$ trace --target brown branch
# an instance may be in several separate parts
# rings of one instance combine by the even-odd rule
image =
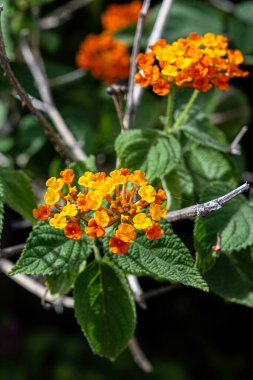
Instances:
[[[83,69],[77,69],[73,71],[66,74],[61,75],[54,78],[52,78],[48,79],[48,83],[50,87],[55,87],[71,83],[78,80],[82,78],[86,75],[87,71]]]
[[[129,341],[128,346],[128,347],[134,359],[134,360],[144,372],[149,373],[153,372],[153,368],[151,364],[148,360],[144,353],[140,347],[138,342],[136,338],[134,337]]]
[[[169,284],[169,285],[161,287],[160,287],[157,289],[152,290],[148,291],[143,294],[143,297],[145,300],[156,297],[163,294],[167,293],[179,288],[182,288],[182,285],[180,284]]]
[[[0,259],[3,258],[8,258],[13,256],[18,253],[20,253],[23,249],[25,245],[26,244],[22,244],[24,243],[13,246],[1,249],[0,252]]]
[[[242,139],[247,132],[248,131],[248,127],[247,126],[243,126],[237,135],[232,142],[230,146],[230,153],[234,155],[240,155],[241,153],[240,143]]]
[[[127,279],[129,284],[129,286],[133,294],[135,300],[138,305],[143,309],[147,309],[147,305],[143,297],[144,292],[143,291],[139,283],[137,276],[133,275],[127,275]]]
[[[173,222],[186,219],[197,216],[203,217],[212,212],[219,210],[223,204],[229,201],[235,197],[241,194],[249,189],[249,185],[246,181],[246,183],[237,188],[230,192],[216,199],[206,202],[202,204],[192,206],[178,210],[174,211],[168,212],[165,218],[168,222]]]
[[[3,70],[11,85],[14,89],[17,94],[20,98],[23,105],[26,105],[30,112],[34,115],[37,120],[42,126],[45,132],[48,136],[50,140],[53,144],[57,152],[61,154],[65,158],[70,161],[73,161],[73,157],[69,150],[65,145],[58,134],[54,130],[51,124],[47,120],[33,105],[29,97],[14,74],[11,68],[7,57],[4,43],[2,30],[1,23],[1,14],[4,6],[0,5],[0,63]]]
[[[50,29],[55,28],[59,26],[69,20],[70,20],[73,13],[82,7],[87,5],[88,4],[94,0],[72,0],[68,2],[70,3],[64,4],[66,5],[61,6],[40,20],[40,24],[39,24],[41,29]]]
[[[61,304],[64,308],[74,308],[74,303],[73,298],[67,296],[61,297],[56,300],[48,291],[45,295],[46,287],[39,283],[30,277],[26,275],[19,274],[11,277],[8,276],[8,273],[12,270],[14,266],[12,262],[6,259],[2,258],[0,260],[0,270],[7,276],[19,285],[33,294],[46,302],[50,303],[52,306]]]
[[[51,92],[45,70],[43,61],[41,56],[39,50],[33,51],[24,35],[20,44],[20,45],[23,56],[32,75],[43,102],[48,105],[48,114],[55,127],[64,143],[72,153],[74,160],[85,160],[87,156],[78,144],[73,135],[66,124],[61,115],[54,104],[53,98]]]
[[[135,82],[134,81],[136,70],[136,62],[137,56],[139,52],[144,23],[146,16],[150,6],[151,0],[144,0],[139,16],[135,35],[134,40],[131,58],[130,65],[130,70],[128,88],[129,88],[128,93],[127,100],[126,109],[124,117],[124,130],[128,130],[131,126],[132,120],[134,113],[134,109],[133,94]]]

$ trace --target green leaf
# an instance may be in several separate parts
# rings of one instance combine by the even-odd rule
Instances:
[[[28,177],[22,170],[17,170],[19,171],[2,168],[0,168],[0,180],[4,188],[5,200],[8,205],[13,209],[19,213],[25,218],[34,223],[35,219],[33,217],[32,210],[37,207],[37,203],[34,196],[31,185],[31,181]]]
[[[46,141],[45,135],[43,131],[40,127],[37,121],[32,114],[27,116],[23,117],[19,123],[18,128],[18,132],[16,138],[16,143],[18,151],[23,155],[27,155],[29,158],[36,154],[44,145]]]
[[[245,54],[251,54],[253,51],[252,39],[251,37],[253,32],[253,28],[252,24],[246,23],[243,21],[239,19],[235,18],[231,18],[231,19],[228,24],[228,36],[229,38],[234,44],[237,47]]]
[[[229,254],[233,252],[238,252],[247,248],[253,245],[253,204],[247,201],[244,196],[239,196],[224,204],[218,212],[211,213],[204,218],[196,218],[194,234],[195,247],[198,253],[198,262],[203,271],[210,261],[210,256],[212,252],[212,248],[216,243],[217,232],[221,237],[222,252]],[[213,184],[210,189],[206,189],[201,198],[201,202],[208,201],[216,198],[229,192],[231,189],[225,185],[221,184]]]
[[[171,227],[168,223],[164,222],[162,226],[165,232],[162,238],[152,241],[148,240],[144,233],[139,234],[135,241],[131,244],[128,253],[120,256],[119,257],[113,254],[111,256],[114,262],[122,269],[128,273],[139,275],[147,275],[160,280],[176,282],[195,287],[207,291],[208,289],[207,285],[201,276],[194,264],[193,259],[188,250],[180,239],[173,231]],[[104,240],[105,251],[109,253],[108,246],[108,238]]]
[[[244,22],[251,24],[253,24],[253,5],[252,1],[244,1],[237,5],[236,5],[235,9],[234,14],[236,17]]]
[[[192,178],[183,161],[173,170],[173,171],[166,176],[164,178],[168,203],[168,209],[171,210],[179,209],[181,207],[186,207],[193,203],[194,199],[194,187],[193,183]]]
[[[75,310],[76,317],[84,334],[87,338],[91,347],[95,353],[108,358],[112,360],[116,358],[122,350],[126,347],[134,332],[136,322],[135,307],[132,295],[125,278],[120,270],[104,262],[97,262],[93,261],[80,275],[77,279],[74,290]]]
[[[4,189],[2,184],[0,182],[0,240],[1,238],[3,228],[4,212]]]
[[[237,183],[236,172],[234,167],[228,156],[221,152],[197,145],[193,144],[190,151],[187,152],[185,156],[185,161],[188,168],[191,173],[194,183],[195,189],[198,194],[207,187],[211,183],[216,181],[223,182],[235,187]]]
[[[202,112],[199,107],[195,106],[194,108],[190,110],[189,114],[187,119],[185,119],[183,125],[180,126],[180,130],[184,133],[185,136],[194,142],[201,145],[223,152],[229,152],[229,147],[224,133],[216,127],[210,123],[207,116]]]
[[[115,143],[115,148],[120,161],[121,166],[129,168],[130,170],[134,170],[138,169],[143,170],[146,174],[147,178],[151,181],[156,178],[162,177],[164,176],[174,169],[181,156],[181,148],[176,138],[172,135],[166,136],[159,131],[151,130],[142,130],[136,129],[123,134],[119,135]]]
[[[38,223],[33,229],[27,241],[26,245],[20,258],[11,272],[12,275],[20,273],[39,275],[57,275],[72,271],[78,268],[79,265],[88,257],[91,252],[92,244],[91,240],[84,235],[82,239],[78,240],[75,240],[65,237],[64,232],[49,225],[44,223]]]
[[[210,270],[206,272],[205,277],[206,281],[207,281],[211,291],[229,301],[234,302],[248,306],[253,307],[253,253],[251,248],[251,250],[234,253],[227,255],[221,255],[218,259],[215,264]]]
[[[180,37],[186,37],[190,33],[194,31],[201,35],[209,32],[217,34],[222,33],[223,29],[222,19],[219,13],[212,7],[200,1],[180,0],[175,1],[177,2],[173,2],[169,19],[165,26],[162,37],[167,39],[170,43]],[[152,26],[159,10],[160,6],[152,8],[152,15],[150,18],[150,28]],[[187,22],[184,21],[187,14]],[[149,29],[146,34],[150,33]]]
[[[71,271],[57,275],[47,276],[47,277],[46,285],[53,296],[54,294],[56,298],[68,293],[72,289],[77,278],[82,271],[85,267],[86,266],[86,262],[85,261],[80,265],[81,266],[73,271]]]

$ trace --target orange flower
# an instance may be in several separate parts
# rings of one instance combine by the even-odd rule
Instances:
[[[102,24],[105,30],[112,33],[127,26],[137,22],[139,14],[141,7],[141,1],[133,1],[132,3],[124,4],[112,4],[107,7],[105,11],[102,15]]]
[[[94,237],[100,238],[104,236],[105,234],[105,229],[100,226],[99,226],[95,220],[96,219],[90,219],[88,223],[88,227],[85,227],[85,231],[87,235],[91,238],[96,238]]]
[[[243,54],[238,50],[232,50],[228,49],[228,42],[225,36],[208,33],[201,37],[196,33],[192,33],[186,38],[181,38],[171,44],[167,44],[166,40],[160,40],[150,47],[151,51],[145,54],[142,53],[137,56],[137,63],[140,73],[136,73],[135,80],[143,87],[152,86],[153,91],[160,96],[166,96],[170,91],[170,86],[185,87],[194,88],[200,91],[207,92],[214,86],[221,90],[228,90],[228,83],[231,78],[236,77],[244,77],[249,75],[237,66],[243,62]]]
[[[64,230],[65,236],[72,239],[77,240],[81,239],[82,235],[82,231],[80,225],[77,223],[69,222],[71,223],[68,223]]]
[[[126,253],[129,249],[129,244],[116,237],[112,237],[111,239],[110,237],[109,243],[110,251],[118,255],[119,256],[122,254]]]
[[[93,76],[109,84],[117,82],[119,80],[127,79],[129,73],[130,57],[128,51],[127,45],[120,41],[114,40],[112,36],[109,33],[103,32],[99,35],[91,34],[87,36],[81,45],[76,57],[77,66],[91,71]]]
[[[116,232],[110,239],[109,245],[111,252],[117,254],[126,253],[137,236],[137,231],[146,233],[147,237],[154,239],[160,237],[162,233],[155,222],[160,220],[166,214],[166,210],[162,205],[166,198],[165,192],[161,189],[156,192],[153,186],[149,185],[144,172],[138,169],[132,173],[126,167],[112,171],[108,177],[104,172],[95,173],[87,172],[75,179],[75,183],[78,183],[80,187],[78,195],[76,186],[71,187],[75,174],[67,169],[61,172],[60,182],[55,176],[46,182],[56,188],[49,187],[45,196],[46,203],[33,211],[35,217],[40,220],[45,220],[49,219],[49,224],[56,228],[64,230],[66,238],[80,239],[84,232],[91,238],[102,238],[109,229],[110,226],[116,225]],[[67,184],[66,191],[62,192],[60,184],[61,181]],[[136,192],[140,195],[141,199],[135,199]]]
[[[33,209],[33,214],[34,218],[40,220],[40,221],[44,221],[47,220],[50,214],[50,206],[45,204],[41,204],[38,209]]]
[[[153,223],[151,226],[146,229],[146,235],[149,240],[153,240],[161,238],[164,233],[164,229],[163,231],[158,223]]]
[[[74,177],[74,173],[72,169],[66,169],[62,171],[61,170],[60,174],[65,184],[66,183],[67,185],[71,185],[73,181]]]
[[[136,237],[136,233],[134,231],[134,226],[133,226],[129,224],[123,224],[123,223],[119,225],[117,230],[115,234],[115,237],[125,242],[130,243],[134,241]]]

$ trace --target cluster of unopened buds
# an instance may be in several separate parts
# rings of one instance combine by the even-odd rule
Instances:
[[[143,231],[146,235],[147,239],[152,240],[161,238],[164,233],[158,222],[166,215],[166,195],[163,189],[155,190],[148,182],[143,171],[137,170],[132,173],[127,169],[122,169],[111,171],[108,177],[104,172],[93,173],[86,172],[76,180],[80,191],[73,184],[75,175],[72,169],[61,170],[59,178],[53,177],[49,178],[46,183],[47,189],[44,199],[45,203],[32,211],[35,218],[42,221],[49,220],[49,224],[58,229],[64,230],[65,236],[72,239],[80,239],[85,232],[90,238],[100,238],[104,236],[108,227],[115,226],[114,234],[109,240],[109,250],[118,255],[125,253],[129,250],[131,244],[137,237],[137,231]]]
[[[186,38],[180,38],[169,45],[166,40],[160,40],[150,47],[151,51],[144,54],[140,53],[137,58],[137,62],[140,72],[136,74],[135,79],[142,87],[152,86],[153,91],[160,96],[164,96],[168,94],[173,87],[183,87],[194,88],[200,91],[206,92],[214,86],[221,90],[227,90],[229,80],[234,77],[246,77],[249,73],[237,67],[244,61],[243,54],[238,50],[234,50],[228,49],[228,40],[226,36],[209,33],[201,36],[196,33],[192,33]]]

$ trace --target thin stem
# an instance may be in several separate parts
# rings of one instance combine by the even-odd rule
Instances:
[[[130,65],[130,70],[128,88],[129,88],[127,98],[127,102],[126,109],[124,117],[124,130],[128,130],[131,126],[132,121],[135,110],[134,111],[133,97],[133,93],[135,84],[134,80],[136,71],[136,62],[137,56],[139,52],[144,23],[148,10],[150,6],[150,0],[144,0],[143,3],[138,20],[137,25],[133,46]]]
[[[102,260],[99,249],[94,241],[94,246],[93,251],[94,249],[94,255],[97,262],[98,260],[98,262]]]
[[[190,109],[195,101],[200,91],[195,89],[186,106],[182,112],[177,119],[173,126],[175,129],[179,127],[188,113]]]
[[[223,204],[227,202],[246,191],[251,187],[249,185],[246,181],[246,183],[226,194],[216,199],[211,200],[202,204],[192,206],[178,210],[174,211],[168,212],[165,218],[168,222],[173,222],[186,219],[197,216],[203,217],[212,212],[219,210]]]
[[[164,127],[164,132],[167,134],[171,126],[172,122],[172,113],[173,109],[174,95],[174,90],[170,90],[172,91],[168,94],[168,101],[167,106],[166,119]]]

